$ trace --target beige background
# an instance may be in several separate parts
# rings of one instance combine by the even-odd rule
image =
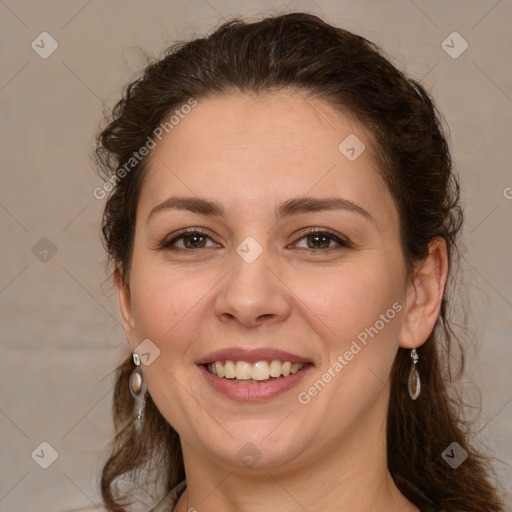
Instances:
[[[101,183],[92,170],[89,154],[101,117],[103,100],[109,105],[118,98],[122,87],[143,66],[141,47],[157,56],[171,40],[206,33],[224,17],[281,8],[306,10],[363,35],[385,47],[395,63],[431,89],[451,128],[454,157],[461,176],[466,208],[464,278],[474,308],[470,320],[478,341],[478,350],[469,350],[470,372],[465,378],[470,396],[476,396],[476,385],[482,390],[482,405],[477,442],[487,444],[504,463],[495,466],[512,503],[512,453],[511,432],[512,418],[511,335],[512,292],[511,249],[512,179],[510,160],[510,134],[512,115],[512,78],[510,54],[512,49],[512,2],[508,0],[410,0],[332,0],[301,2],[204,0],[174,1],[24,1],[0,0],[0,48],[2,61],[0,78],[1,144],[0,234],[2,263],[0,273],[1,335],[0,380],[0,512],[61,511],[98,502],[96,482],[102,457],[111,432],[110,405],[113,367],[127,348],[119,323],[115,298],[104,273],[104,256],[99,237],[99,219],[104,202],[94,198],[91,191]],[[30,46],[42,31],[50,33],[60,46],[48,59],[42,59]],[[440,43],[455,30],[470,44],[456,60],[445,52]],[[39,467],[31,457],[33,450],[48,461],[50,450],[38,447],[43,440],[51,444],[59,456],[47,470]],[[58,251],[53,255],[47,241],[32,249],[45,236]]]

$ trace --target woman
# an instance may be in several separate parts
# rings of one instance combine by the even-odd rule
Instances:
[[[437,352],[449,349],[453,336],[448,317],[447,285],[456,254],[456,240],[462,224],[458,185],[438,115],[426,90],[392,66],[373,43],[305,13],[293,13],[249,23],[233,19],[205,38],[175,45],[126,90],[105,130],[99,134],[97,153],[109,196],[104,213],[103,234],[111,260],[124,330],[132,352],[118,368],[114,399],[115,441],[102,473],[101,488],[107,511],[125,511],[125,504],[149,482],[163,498],[154,511],[395,511],[499,511],[502,505],[487,475],[486,460],[468,441],[456,404],[448,395],[447,370]],[[127,490],[115,489],[120,476],[132,483]]]

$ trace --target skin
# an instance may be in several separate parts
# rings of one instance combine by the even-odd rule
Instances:
[[[396,489],[386,464],[386,416],[389,399],[389,375],[398,347],[420,347],[431,333],[438,315],[448,270],[445,241],[433,240],[429,254],[408,281],[399,241],[399,218],[393,199],[380,177],[372,151],[373,140],[363,126],[319,100],[289,91],[259,96],[227,94],[203,100],[153,149],[139,198],[132,263],[129,277],[117,272],[115,278],[123,327],[132,350],[149,338],[161,353],[144,371],[149,391],[159,410],[180,435],[187,477],[187,491],[181,497],[175,511],[260,511],[335,510],[407,512],[419,510]],[[212,351],[233,346],[251,349],[273,347],[306,357],[316,365],[299,386],[267,402],[237,403],[211,389],[194,362]],[[319,379],[365,328],[372,326],[396,301],[403,307],[306,406],[297,397]],[[312,197],[341,197],[356,203],[372,215],[373,220],[347,210],[328,210],[296,214],[276,221],[273,209],[285,200],[306,195]],[[218,201],[227,212],[224,218],[167,208],[149,217],[151,210],[171,196],[200,197]],[[207,230],[206,248],[184,248],[184,239],[176,241],[183,251],[157,248],[160,241],[188,227]],[[329,229],[353,242],[348,249],[330,238],[321,248],[304,235],[305,228]],[[355,161],[349,161],[337,148],[349,134],[356,134],[367,148]],[[264,251],[253,263],[246,263],[235,250],[248,235],[254,238]],[[248,442],[253,443],[262,457],[254,467],[246,467],[236,454]]]

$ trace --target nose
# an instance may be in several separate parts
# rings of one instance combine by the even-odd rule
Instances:
[[[255,327],[259,325],[275,323],[285,320],[291,313],[291,297],[288,289],[282,280],[278,277],[275,266],[265,255],[265,250],[256,261],[248,263],[235,254],[233,267],[222,282],[222,286],[216,298],[215,311],[218,317],[224,322],[238,323],[246,327]]]

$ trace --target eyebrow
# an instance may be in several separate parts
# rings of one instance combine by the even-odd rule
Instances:
[[[276,220],[299,214],[329,210],[342,210],[356,213],[375,223],[375,220],[369,212],[359,205],[345,198],[338,197],[318,198],[305,196],[290,199],[280,204],[274,211]],[[198,197],[186,197],[172,196],[167,199],[153,208],[148,216],[147,223],[156,214],[162,211],[171,210],[186,210],[196,214],[225,218],[225,211],[222,205],[215,201]]]

